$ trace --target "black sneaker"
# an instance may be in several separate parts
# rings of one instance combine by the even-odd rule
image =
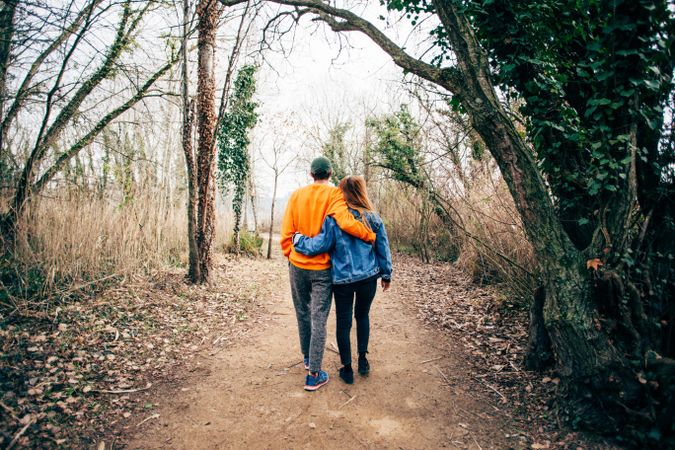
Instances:
[[[359,356],[358,363],[358,370],[359,374],[364,376],[369,374],[370,368],[369,361],[366,359],[365,354],[361,356]]]
[[[353,384],[354,382],[354,373],[351,367],[347,370],[344,366],[339,369],[339,375],[342,380],[347,384]]]

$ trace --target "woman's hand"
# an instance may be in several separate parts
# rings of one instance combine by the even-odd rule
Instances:
[[[298,242],[301,237],[305,237],[302,234],[296,231],[293,235],[292,238],[292,243],[294,246],[297,245]]]
[[[383,290],[383,292],[385,292],[390,288],[391,280],[386,280],[382,279],[381,281],[381,285]]]

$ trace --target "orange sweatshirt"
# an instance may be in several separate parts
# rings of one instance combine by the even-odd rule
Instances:
[[[358,238],[371,242],[375,241],[376,235],[368,229],[349,212],[341,190],[331,185],[314,183],[296,190],[289,199],[282,222],[281,233],[281,245],[284,256],[288,257],[290,262],[297,267],[310,270],[322,270],[330,267],[330,256],[326,253],[311,257],[295,252],[292,243],[292,237],[295,232],[312,237],[318,234],[321,230],[324,219],[328,215],[332,216],[342,230]]]

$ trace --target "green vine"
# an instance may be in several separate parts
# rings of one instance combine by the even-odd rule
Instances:
[[[233,191],[232,205],[235,216],[234,233],[235,237],[239,235],[240,225],[243,209],[243,202],[246,190],[247,181],[250,175],[250,161],[248,151],[248,147],[250,143],[249,132],[256,124],[258,116],[255,110],[258,104],[252,100],[256,88],[255,77],[256,67],[252,65],[247,65],[241,68],[235,81],[229,109],[224,114],[221,127],[218,131],[218,179],[222,192],[226,193],[231,187]]]
[[[411,185],[415,187],[420,187],[425,183],[420,166],[422,161],[420,153],[419,133],[421,127],[411,115],[407,105],[403,104],[397,112],[377,118],[371,118],[366,121],[366,126],[374,132],[375,142],[369,150],[374,159],[376,165],[390,170],[394,179]]]

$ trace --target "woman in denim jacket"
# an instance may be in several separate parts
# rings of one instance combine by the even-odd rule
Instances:
[[[359,176],[349,176],[340,181],[339,186],[353,215],[377,234],[374,246],[342,231],[331,216],[326,217],[320,233],[312,238],[296,233],[293,237],[294,251],[311,256],[329,252],[332,265],[331,269],[336,311],[336,335],[342,366],[339,376],[348,384],[353,384],[353,371],[351,365],[351,354],[350,333],[352,325],[352,311],[357,324],[358,370],[361,375],[367,375],[371,369],[367,357],[370,326],[369,311],[377,289],[377,279],[381,278],[382,291],[388,290],[391,282],[392,267],[391,252],[385,227],[380,217],[375,213],[367,195],[365,180]]]

